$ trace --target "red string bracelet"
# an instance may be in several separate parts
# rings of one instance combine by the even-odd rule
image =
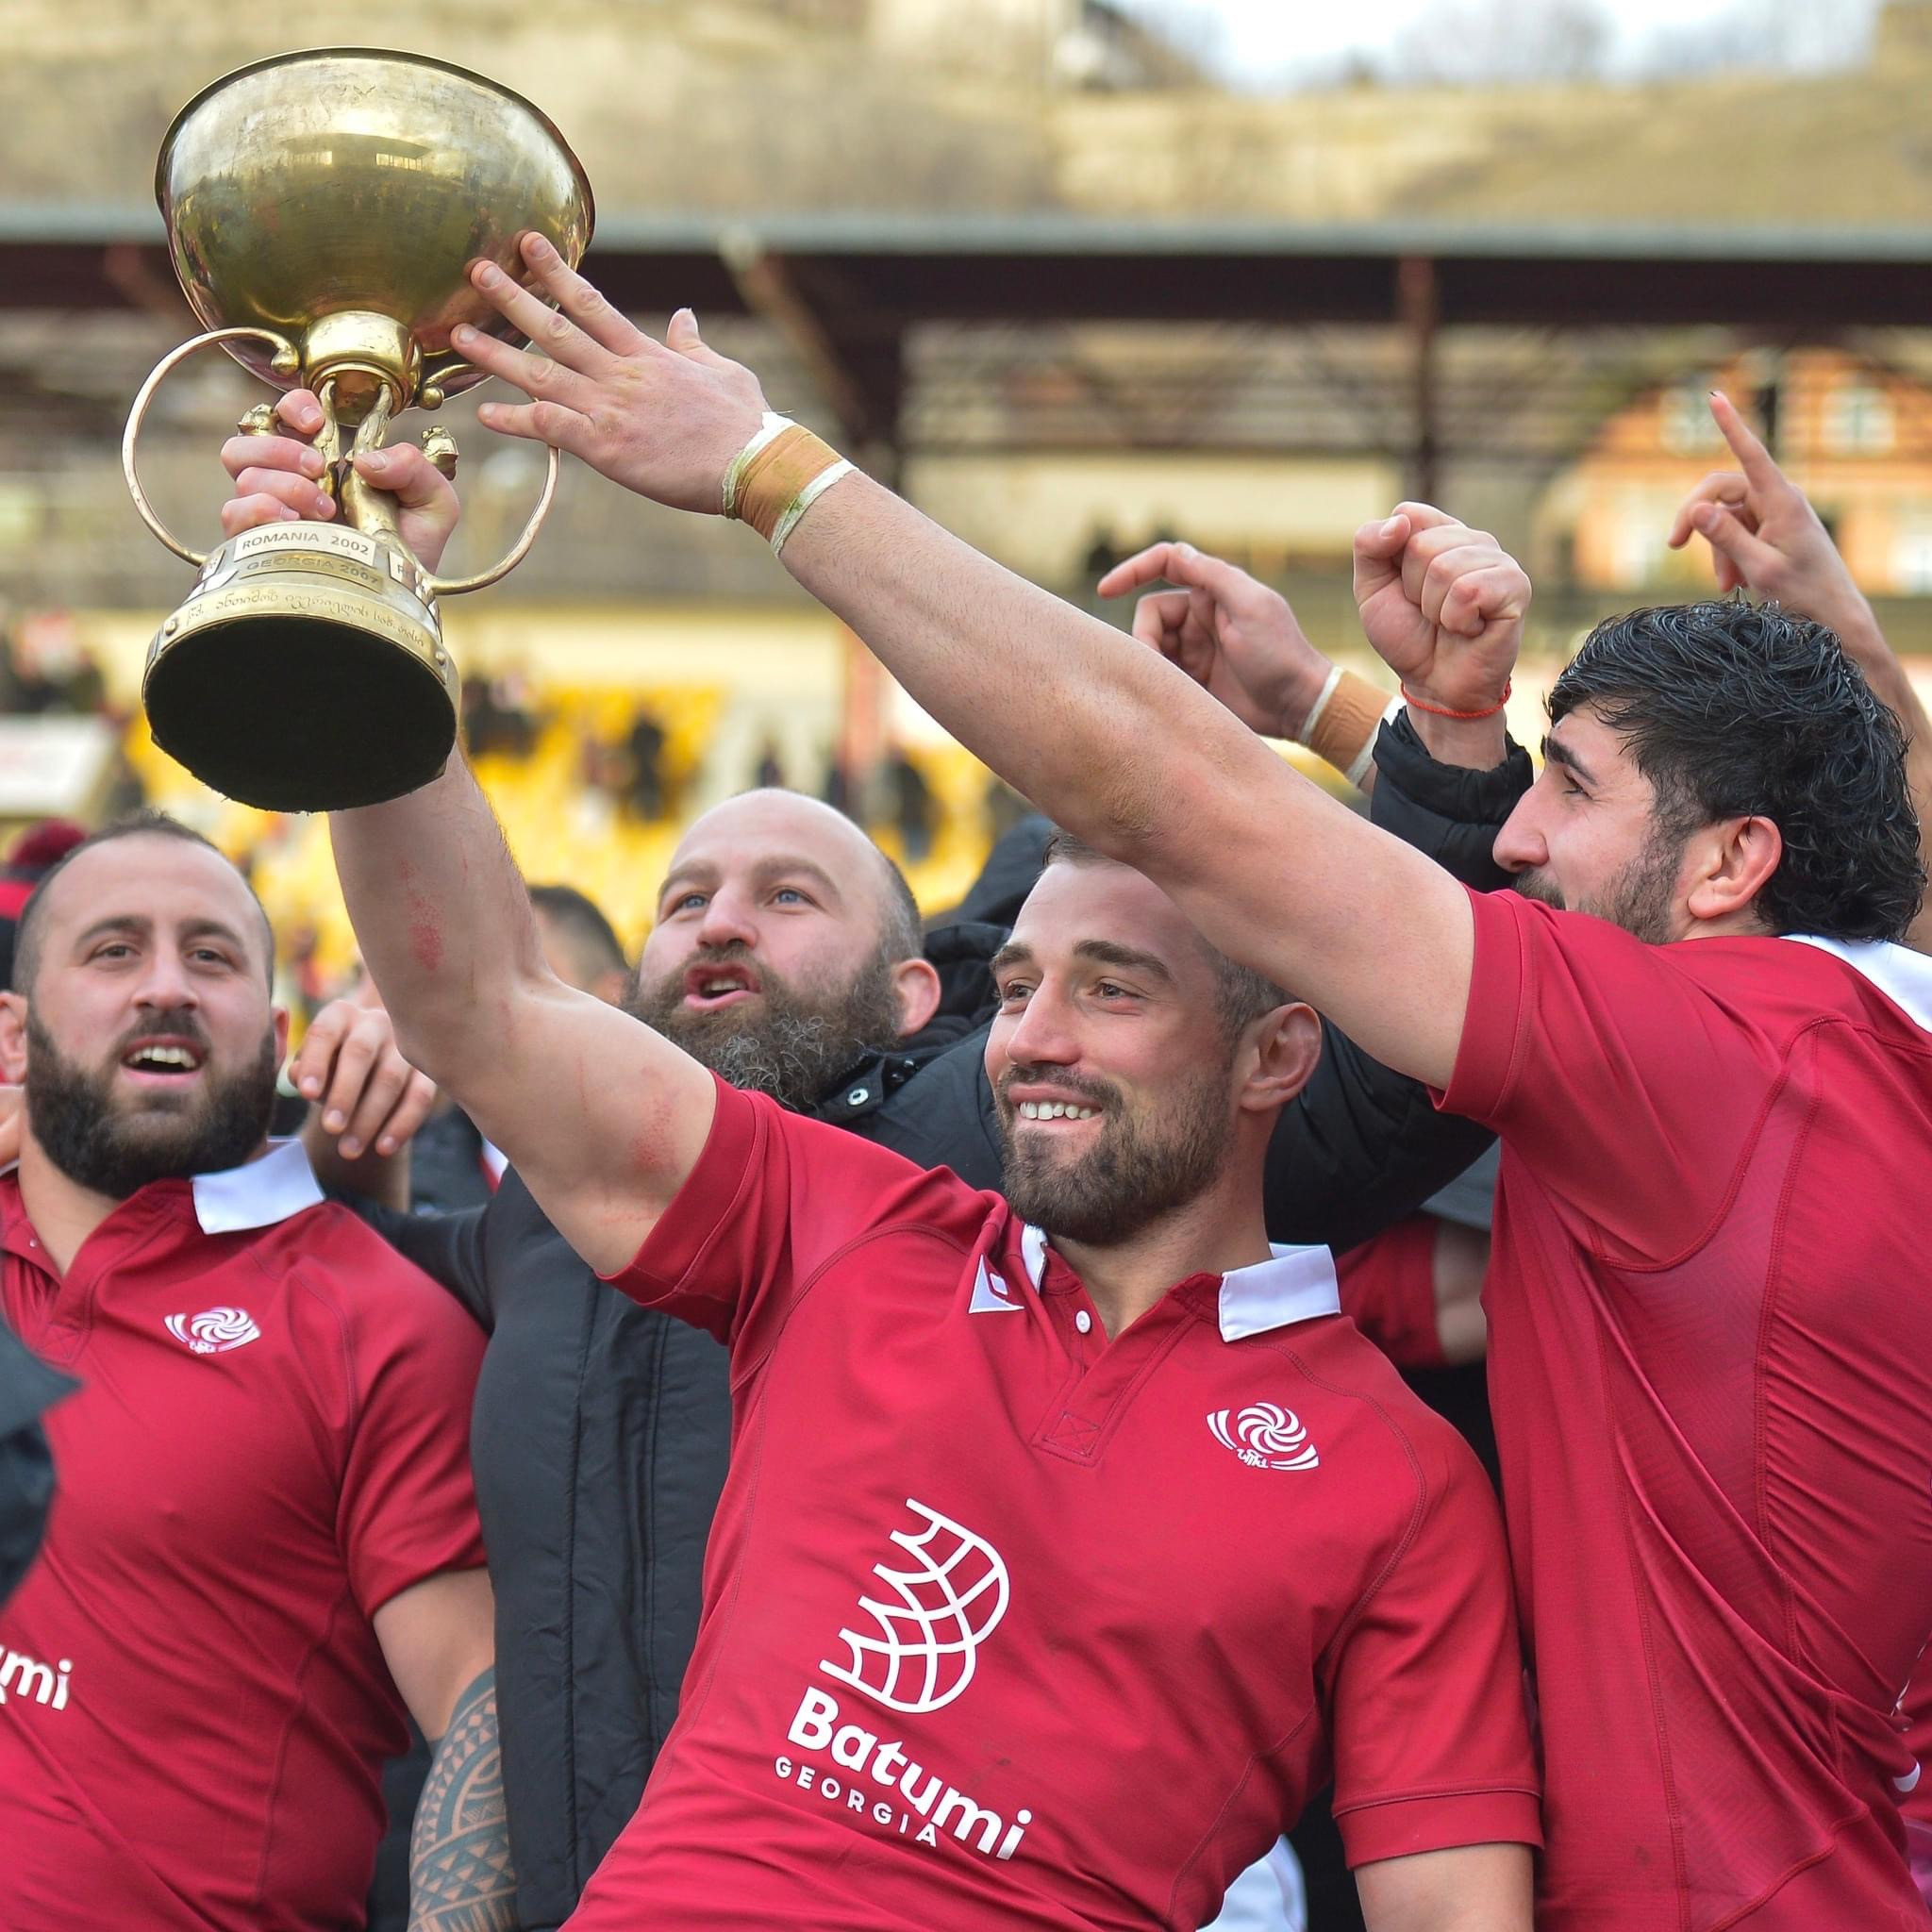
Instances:
[[[1506,680],[1504,691],[1494,705],[1481,710],[1457,710],[1437,706],[1419,699],[1405,683],[1401,688],[1403,697],[1407,704],[1426,713],[1457,721],[1476,721],[1494,716],[1503,710],[1511,693],[1512,682]]]

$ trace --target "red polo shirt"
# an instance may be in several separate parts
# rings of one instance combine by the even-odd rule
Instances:
[[[885,1932],[1197,1924],[1329,1777],[1349,1857],[1357,1863],[1471,1842],[1538,1840],[1537,1806],[1500,1529],[1486,1480],[1459,1439],[1407,1393],[1388,1363],[1340,1313],[1326,1250],[1297,1250],[1225,1277],[1191,1276],[1110,1342],[1081,1283],[1001,1199],[726,1087],[699,1167],[618,1285],[728,1340],[735,1394],[734,1456],[708,1556],[704,1616],[679,1718],[634,1823],[596,1873],[571,1924],[577,1931],[761,1926]]]
[[[1651,947],[1607,923],[1503,894],[1474,895],[1475,959],[1463,1040],[1445,1106],[1498,1127],[1506,1143],[1488,1288],[1490,1381],[1516,1578],[1535,1667],[1548,1792],[1539,1926],[1556,1932],[1872,1932],[1926,1924],[1905,1858],[1896,1795],[1914,1771],[1890,1715],[1932,1626],[1932,1285],[1923,1221],[1932,1154],[1932,962],[1896,947],[1742,937]]]
[[[468,1414],[483,1338],[454,1303],[343,1209],[324,1204],[297,1144],[229,1174],[147,1186],[114,1209],[58,1278],[47,1265],[11,1174],[0,1178],[0,1306],[27,1346],[83,1384],[47,1421],[59,1483],[45,1546],[19,1593],[0,1609],[0,1921],[7,1931],[309,1932],[358,1925],[383,1818],[378,1768],[407,1742],[402,1710],[370,1622],[382,1604],[432,1574],[483,1563],[467,1457]]]

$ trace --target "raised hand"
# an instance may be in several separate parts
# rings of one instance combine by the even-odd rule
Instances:
[[[1098,582],[1098,594],[1110,598],[1160,580],[1176,587],[1141,596],[1135,608],[1132,634],[1183,670],[1252,729],[1267,737],[1294,739],[1321,692],[1330,664],[1307,638],[1285,598],[1237,567],[1183,542],[1158,542],[1116,565]]]
[[[530,396],[526,404],[487,403],[478,419],[492,430],[551,444],[641,495],[675,508],[722,514],[724,477],[732,458],[758,432],[767,406],[756,375],[704,345],[690,309],[677,311],[661,344],[632,325],[540,236],[528,234],[522,239],[523,258],[558,307],[554,310],[489,261],[473,264],[473,285],[530,340],[530,349],[516,349],[467,325],[453,331],[453,345],[471,361]]]
[[[1789,479],[1725,395],[1712,391],[1710,410],[1740,467],[1704,477],[1677,510],[1667,541],[1679,549],[1695,530],[1709,541],[1720,592],[1744,589],[1832,627],[1877,696],[1897,715],[1907,738],[1907,777],[1923,827],[1932,824],[1932,721],[1807,496]],[[1908,945],[1932,954],[1932,905],[1927,905],[1907,934]]]
[[[1471,529],[1434,507],[1404,502],[1387,521],[1363,526],[1354,541],[1354,591],[1364,631],[1372,646],[1401,680],[1406,693],[1445,712],[1486,712],[1500,705],[1517,657],[1531,592],[1527,575],[1489,533]]]
[[[353,1160],[371,1151],[383,1159],[397,1154],[428,1119],[436,1098],[435,1085],[401,1057],[389,1015],[367,992],[330,1002],[314,1017],[288,1071],[291,1084],[314,1108],[308,1141],[316,1153],[318,1132],[345,1160]]]
[[[320,432],[325,418],[314,393],[299,389],[284,395],[275,406],[275,419],[297,434],[237,435],[223,444],[222,460],[235,485],[235,494],[222,508],[222,527],[225,536],[281,521],[333,521],[340,513],[335,500],[320,485],[326,467],[322,454],[301,439]],[[398,525],[404,541],[425,569],[435,572],[461,512],[454,487],[414,444],[399,443],[386,449],[359,454],[354,458],[358,471],[371,486],[393,493],[399,505]]]
[[[1714,472],[1703,478],[1677,509],[1667,539],[1671,548],[1682,548],[1695,531],[1709,542],[1719,592],[1745,589],[1833,627],[1853,656],[1864,661],[1877,628],[1872,611],[1808,499],[1786,475],[1725,395],[1712,391],[1710,411],[1739,464],[1739,469]]]

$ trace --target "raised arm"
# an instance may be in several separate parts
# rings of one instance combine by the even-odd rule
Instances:
[[[1440,1084],[1449,1078],[1460,1033],[1474,948],[1468,898],[1446,874],[1320,792],[1175,667],[975,553],[871,480],[856,475],[825,492],[791,534],[782,559],[797,580],[853,627],[932,716],[1059,824],[1161,883],[1212,943],[1319,1005],[1388,1064]],[[554,314],[487,263],[476,266],[476,284],[543,352],[518,352],[464,332],[458,349],[537,399],[526,406],[485,405],[489,426],[558,444],[639,493],[680,508],[720,512],[725,470],[764,424],[765,401],[752,374],[704,347],[687,312],[675,318],[668,346],[643,336],[534,236],[525,256],[562,312]],[[1422,695],[1457,711],[1468,654],[1453,647],[1520,624],[1520,615],[1451,607],[1432,619]],[[1412,526],[1397,516],[1369,540],[1387,562],[1399,557]]]
[[[1724,593],[1742,588],[1831,626],[1877,695],[1897,716],[1907,739],[1907,778],[1922,827],[1932,823],[1932,722],[1823,522],[1803,491],[1791,482],[1725,395],[1712,391],[1710,411],[1739,464],[1738,470],[1714,472],[1702,479],[1675,514],[1667,541],[1679,549],[1697,532],[1709,542],[1718,587]],[[1932,906],[1911,926],[1907,941],[1920,952],[1932,952]]]
[[[331,833],[345,900],[365,958],[385,997],[404,1055],[456,1097],[485,1135],[503,1149],[559,1231],[601,1273],[625,1267],[695,1164],[710,1125],[716,1096],[711,1075],[644,1024],[557,978],[545,964],[525,889],[486,800],[459,754],[431,785],[392,803],[332,815]]]
[[[458,753],[437,780],[401,800],[332,816],[331,834],[345,899],[372,979],[381,990],[403,1057],[458,1101],[486,1136],[506,1153],[555,1224],[593,1267],[611,1274],[627,1265],[702,1152],[714,1109],[715,1084],[695,1061],[634,1018],[558,980],[544,962],[525,889],[487,801]],[[297,436],[235,437],[222,451],[236,491],[222,512],[227,534],[276,520],[332,517],[334,504],[318,484],[322,459],[300,440],[322,426],[316,398],[298,390],[279,401],[276,417]],[[455,491],[416,448],[401,445],[355,458],[367,480],[398,496],[402,535],[426,567],[434,569],[458,518]],[[329,1070],[317,1059],[313,1093],[319,1099]]]
[[[1175,587],[1141,595],[1133,620],[1133,635],[1175,663],[1253,731],[1271,737],[1317,738],[1317,749],[1345,774],[1357,761],[1391,758],[1397,776],[1373,791],[1372,818],[1473,886],[1489,889],[1501,882],[1491,850],[1496,832],[1528,781],[1528,758],[1507,746],[1500,716],[1464,722],[1400,712],[1377,749],[1375,735],[1389,703],[1386,692],[1360,680],[1344,687],[1302,631],[1287,601],[1236,566],[1184,544],[1167,543],[1130,557],[1101,581],[1103,594],[1122,594],[1163,580]],[[1381,1064],[1328,1021],[1317,1073],[1280,1116],[1269,1148],[1264,1199],[1271,1239],[1350,1248],[1402,1218],[1466,1168],[1490,1143],[1487,1128],[1439,1110],[1422,1084]],[[1465,577],[1526,603],[1527,580],[1493,540],[1422,505],[1402,507],[1412,531],[1398,561],[1368,543],[1357,568],[1357,590],[1367,640],[1401,677],[1409,678],[1428,627],[1404,579],[1405,568],[1416,577],[1415,599],[1431,569],[1443,602]],[[1438,737],[1442,757],[1432,758],[1413,733],[1416,717]],[[1310,734],[1306,719],[1325,694],[1328,700]],[[1340,737],[1321,728],[1339,712]],[[1498,659],[1492,674],[1506,679],[1510,666]]]

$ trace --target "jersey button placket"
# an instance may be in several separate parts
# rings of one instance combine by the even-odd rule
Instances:
[[[1164,1307],[1149,1312],[1119,1337],[1109,1341],[1083,1293],[1077,1296],[1068,1324],[1086,1341],[1075,1352],[1085,1368],[1035,1439],[1041,1446],[1075,1461],[1090,1464],[1097,1460],[1117,1408],[1141,1383],[1151,1354],[1164,1353],[1177,1340],[1177,1331],[1192,1319],[1181,1308]]]

